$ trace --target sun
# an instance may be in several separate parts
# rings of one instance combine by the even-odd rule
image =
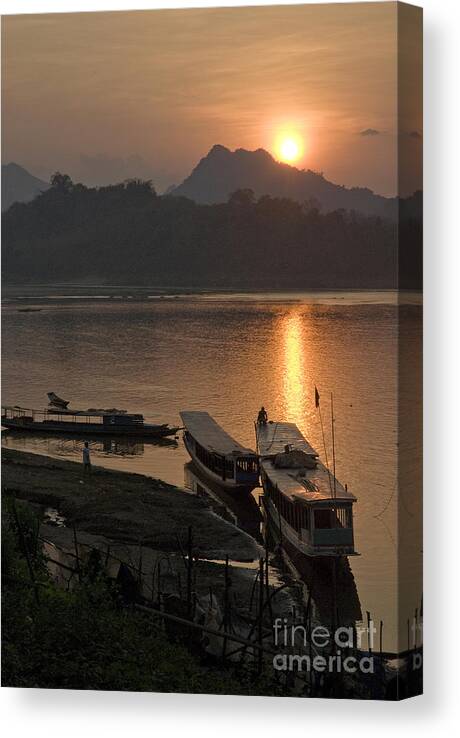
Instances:
[[[294,134],[283,134],[278,137],[276,148],[278,156],[280,160],[286,163],[293,163],[297,161],[301,158],[303,151],[303,143],[300,137]]]
[[[287,162],[292,162],[297,160],[299,156],[299,147],[296,141],[291,138],[286,138],[281,142],[280,149],[280,153],[283,160]]]

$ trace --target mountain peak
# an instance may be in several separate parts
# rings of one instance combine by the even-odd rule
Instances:
[[[10,162],[6,164],[2,164],[2,171],[11,172],[23,173],[28,174],[33,177],[24,167],[20,165],[15,162]]]
[[[49,188],[49,184],[34,176],[23,167],[15,162],[11,162],[2,166],[2,210],[6,210],[15,202],[27,202],[33,199],[39,194]]]
[[[220,144],[214,144],[205,157],[205,159],[223,155],[226,156],[232,153],[230,149]]]
[[[238,148],[233,151],[227,147],[220,144],[214,144],[203,160],[206,160],[216,158],[223,158],[227,159],[234,158],[243,158],[264,160],[271,162],[275,161],[270,153],[263,148],[259,148],[253,151],[243,148]]]
[[[230,194],[239,189],[252,189],[256,196],[269,195],[273,197],[289,198],[301,202],[314,201],[321,205],[323,212],[340,209],[353,210],[369,215],[396,217],[395,201],[380,196],[365,188],[349,188],[329,182],[324,176],[309,170],[305,171],[284,163],[276,161],[270,153],[262,148],[252,151],[242,148],[233,151],[220,144],[215,144],[182,184],[175,188],[171,194],[186,197],[199,203],[212,204],[227,201]]]
[[[234,153],[237,155],[241,155],[256,158],[274,161],[273,156],[266,150],[260,147],[253,151],[247,149],[241,148],[236,149]]]

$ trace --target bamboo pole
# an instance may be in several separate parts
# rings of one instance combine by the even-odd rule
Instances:
[[[270,596],[269,575],[269,554],[268,541],[268,537],[266,537],[265,554],[265,580],[266,596],[266,600],[268,605],[270,616],[270,621],[273,622],[273,610]]]
[[[248,647],[250,647],[267,654],[273,655],[277,653],[275,649],[261,645],[256,641],[252,641],[232,633],[226,633],[220,630],[202,625],[157,609],[134,603],[133,608],[156,615],[163,619],[172,621],[184,625],[186,625],[192,629],[196,629],[208,634],[217,636],[222,638],[224,637]]]
[[[224,609],[222,625],[225,632],[228,630],[228,620],[229,614],[228,610],[229,606],[228,598],[229,576],[228,570],[229,564],[229,558],[227,553],[225,561],[224,580]],[[222,658],[225,659],[226,657],[227,643],[227,639],[228,638],[224,637],[222,647]]]
[[[188,528],[187,557],[187,608],[188,617],[191,618],[192,612],[192,583],[193,561],[192,557],[193,541],[192,527],[190,525]]]
[[[367,615],[368,633],[368,649],[370,653],[372,652],[371,637],[371,630],[370,626],[371,620],[371,616],[369,611],[367,611]]]
[[[336,496],[336,465],[335,442],[335,426],[334,409],[333,398],[333,394],[331,391],[331,415],[332,437],[332,442],[333,464],[333,477],[334,499]]]
[[[317,408],[318,408],[323,444],[324,449],[326,466],[328,473],[328,477],[331,495],[332,497],[332,483],[330,470],[329,465],[327,450],[325,439],[324,427],[323,423],[319,393],[318,395]]]
[[[259,596],[258,619],[258,640],[259,646],[262,647],[263,637],[263,620],[264,598],[264,562],[263,558],[260,558],[259,563]],[[260,674],[262,670],[262,662],[263,654],[260,647],[258,657],[258,673]]]

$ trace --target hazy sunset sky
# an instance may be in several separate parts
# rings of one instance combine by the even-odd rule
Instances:
[[[282,132],[294,133],[303,143],[303,153],[296,166],[322,171],[329,180],[350,186],[363,184],[384,195],[396,192],[397,68],[396,3],[361,4],[43,15],[3,17],[2,27],[3,57],[3,162],[15,161],[45,180],[56,168],[87,184],[101,184],[135,176],[151,178],[160,191],[172,183],[178,184],[214,144],[252,149],[264,147],[277,157],[277,139]],[[413,113],[405,122],[408,147],[421,147],[421,121],[417,116],[418,100],[414,100]],[[413,49],[414,71],[421,62],[421,50]]]

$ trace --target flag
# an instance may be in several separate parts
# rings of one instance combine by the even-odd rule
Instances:
[[[320,402],[320,395],[316,386],[315,387],[315,407],[318,408],[319,408]]]

